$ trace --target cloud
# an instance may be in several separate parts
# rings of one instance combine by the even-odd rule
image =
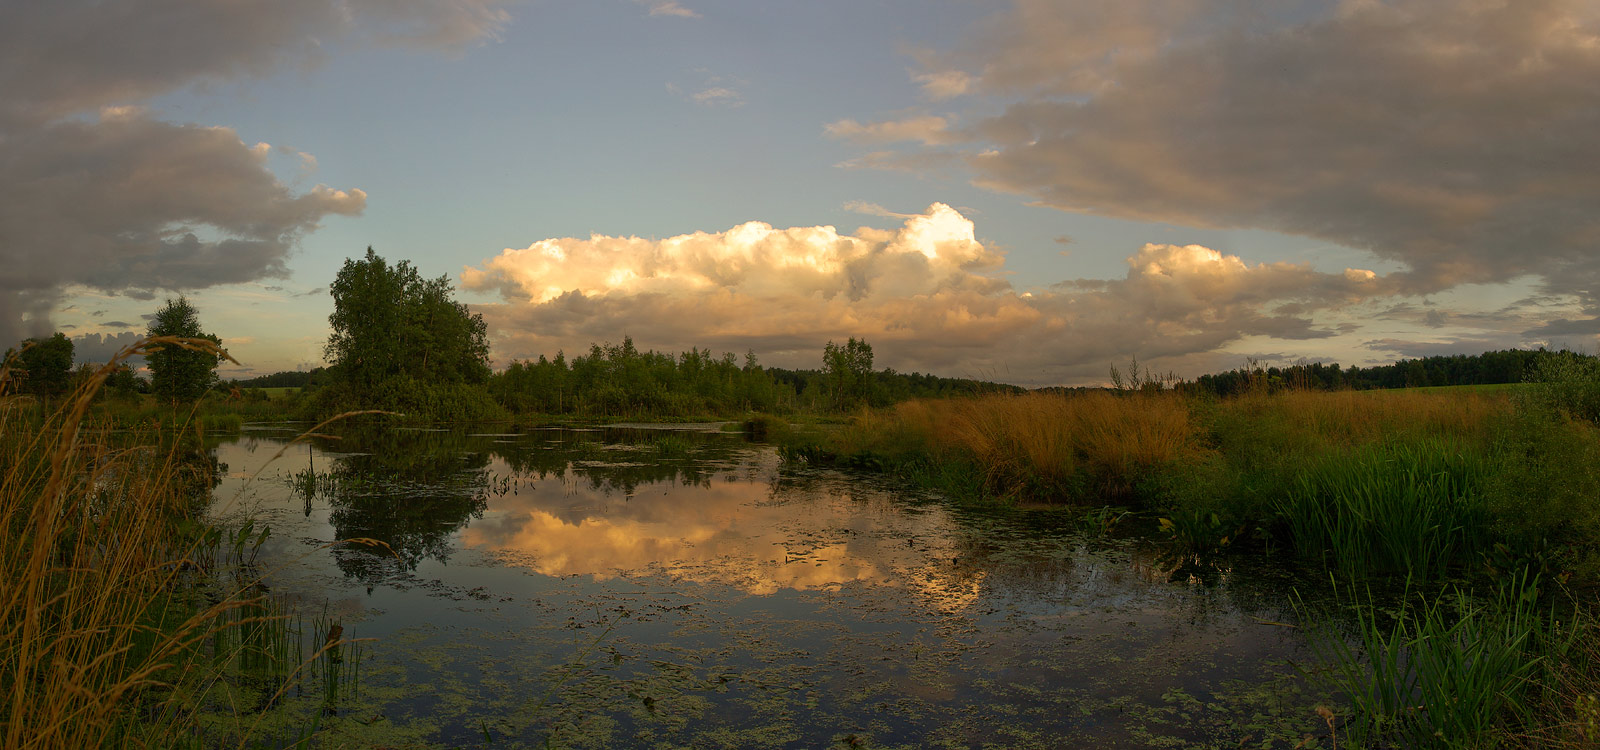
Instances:
[[[1302,340],[1335,334],[1314,317],[1389,292],[1392,284],[1369,271],[1322,273],[1300,264],[1255,264],[1199,246],[1147,245],[1130,257],[1124,279],[1069,281],[1047,291],[1019,294],[1003,279],[1004,257],[976,240],[973,223],[945,204],[935,204],[892,231],[863,227],[848,235],[831,226],[779,228],[753,221],[719,232],[699,232],[656,240],[628,237],[551,238],[506,251],[461,274],[464,289],[500,294],[501,303],[475,306],[489,322],[498,359],[587,350],[589,344],[632,336],[640,347],[676,351],[694,346],[733,351],[755,349],[767,363],[815,368],[824,342],[862,335],[873,344],[881,366],[1045,384],[1100,379],[1108,363],[1137,353],[1143,360],[1207,352],[1248,335]]]
[[[496,36],[510,19],[499,0],[254,0],[200,4],[178,0],[133,0],[109,4],[90,0],[61,0],[8,7],[0,32],[0,268],[0,342],[50,331],[50,312],[69,286],[80,286],[150,300],[157,290],[181,290],[282,275],[287,255],[301,236],[316,229],[325,216],[358,214],[366,204],[363,191],[319,186],[296,194],[276,178],[265,162],[273,146],[245,143],[230,129],[161,122],[139,103],[187,87],[265,75],[280,68],[315,66],[338,41],[455,51]],[[284,147],[299,159],[303,175],[317,166],[313,155]]]
[[[856,213],[887,218],[907,219],[916,215],[895,212],[886,208],[879,204],[858,200],[851,200],[844,203],[842,207],[846,210]]]
[[[1551,293],[1574,295],[1600,313],[1600,173],[1591,168],[1600,158],[1600,90],[1600,16],[1593,4],[1566,0],[1402,0],[1331,3],[1270,3],[1247,0],[1093,0],[1070,3],[1018,0],[948,52],[920,54],[923,85],[941,76],[963,83],[934,88],[942,94],[987,97],[1004,108],[959,134],[891,121],[861,125],[845,119],[829,129],[860,143],[915,142],[905,150],[864,156],[853,165],[904,168],[937,154],[960,162],[977,184],[1069,211],[1203,227],[1258,228],[1330,240],[1406,266],[1394,280],[1419,295],[1471,283],[1500,283],[1533,273]]]
[[[318,186],[296,195],[266,167],[267,149],[246,144],[230,129],[168,124],[137,113],[116,112],[93,121],[69,120],[11,134],[0,146],[0,263],[8,270],[0,294],[48,308],[68,284],[153,299],[155,290],[182,290],[284,275],[284,263],[296,241],[328,215],[354,215],[365,207],[365,193]],[[18,321],[13,317],[0,320],[0,338],[16,338]]]
[[[75,364],[103,364],[121,351],[144,337],[144,331],[125,331],[117,334],[99,334],[93,333],[72,337]],[[143,363],[143,357],[135,357],[127,360],[135,369]]]
[[[184,0],[131,0],[109,4],[94,0],[53,0],[49,2],[11,4],[0,27],[0,128],[20,122],[40,123],[105,106],[134,103],[193,84],[264,75],[281,67],[314,66],[338,40],[426,47],[454,51],[497,34],[511,20],[499,0],[249,0],[221,3],[195,3]]]
[[[653,16],[662,16],[686,18],[701,18],[700,14],[679,4],[676,0],[635,0],[641,5],[648,6],[648,15]]]
[[[912,78],[921,86],[925,97],[935,101],[940,101],[957,97],[972,91],[978,82],[978,77],[959,70],[944,70],[935,72],[913,73]]]
[[[736,89],[720,86],[715,86],[698,91],[691,95],[691,99],[697,103],[709,106],[739,107],[743,105],[743,97]]]
[[[694,68],[688,76],[681,77],[679,82],[666,82],[666,90],[670,93],[692,103],[712,108],[741,108],[745,102],[742,89],[748,85],[748,81],[737,77],[714,74],[705,68]],[[682,79],[693,78],[694,82]]]
[[[851,119],[840,120],[824,126],[824,131],[828,136],[861,144],[876,144],[906,141],[913,141],[928,145],[939,145],[957,142],[965,138],[949,129],[949,120],[939,116],[920,116],[909,118],[863,124]]]

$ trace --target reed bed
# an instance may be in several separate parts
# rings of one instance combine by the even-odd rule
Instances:
[[[1121,396],[1105,393],[1068,395],[1035,393],[1019,395],[994,394],[970,398],[903,402],[887,412],[858,416],[836,443],[843,454],[879,453],[900,461],[911,455],[924,455],[936,462],[960,462],[976,468],[989,495],[1072,502],[1127,495],[1141,472],[1180,461],[1198,450],[1187,401],[1172,394],[1133,394]]]
[[[265,537],[251,530],[222,536],[197,521],[211,490],[203,461],[197,465],[183,435],[146,434],[129,437],[87,424],[90,405],[117,362],[102,368],[56,408],[0,392],[0,700],[0,745],[9,748],[179,747],[214,746],[223,735],[245,745],[258,712],[221,736],[200,731],[208,700],[241,674],[271,677],[297,673],[306,662],[306,650],[282,645],[292,627],[284,614],[264,599],[246,549]],[[148,340],[122,353],[123,358],[159,345],[216,350],[210,341],[164,337]],[[341,650],[347,642],[333,637],[311,649],[316,659]]]

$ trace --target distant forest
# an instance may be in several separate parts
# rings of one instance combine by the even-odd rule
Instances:
[[[1501,384],[1522,382],[1537,360],[1550,354],[1546,349],[1530,350],[1509,349],[1473,355],[1434,356],[1401,360],[1393,364],[1368,367],[1351,366],[1342,368],[1336,363],[1299,363],[1283,367],[1265,367],[1252,362],[1235,370],[1201,376],[1180,386],[1217,395],[1230,395],[1264,387],[1270,390],[1285,389],[1391,389],[1415,387]],[[1594,360],[1593,356],[1578,354],[1579,359]]]
[[[789,369],[759,366],[752,352],[741,360],[729,352],[719,356],[698,349],[676,355],[636,350],[628,339],[621,345],[595,346],[584,356],[517,361],[491,376],[487,386],[498,402],[509,408],[555,414],[645,410],[686,411],[698,406],[767,409],[814,406],[836,399],[841,388],[853,391],[859,402],[881,406],[909,399],[1006,391],[1021,392],[1024,388],[976,380],[870,369],[870,350],[866,372],[851,372],[848,366],[819,369]],[[1472,355],[1433,356],[1368,367],[1313,362],[1270,367],[1251,362],[1237,369],[1178,383],[1178,388],[1226,396],[1257,389],[1391,389],[1413,387],[1518,383],[1546,351],[1513,349]],[[232,382],[240,389],[286,387],[313,389],[327,380],[325,367],[307,371],[288,371]]]
[[[871,346],[855,340],[823,350],[822,369],[789,369],[760,366],[753,351],[741,357],[696,349],[677,354],[640,351],[626,337],[621,345],[593,345],[588,353],[569,358],[564,353],[528,360],[516,360],[488,377],[487,390],[497,403],[515,413],[598,415],[658,414],[673,415],[852,407],[858,405],[884,406],[909,399],[996,392],[1025,392],[1021,387],[967,379],[872,369]],[[290,371],[231,382],[238,389],[293,387],[314,391],[334,380],[326,367],[307,371]]]

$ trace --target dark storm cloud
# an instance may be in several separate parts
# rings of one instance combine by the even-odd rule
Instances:
[[[496,33],[510,20],[499,0],[236,0],[228,2],[195,2],[191,0],[128,0],[112,3],[93,0],[9,3],[0,26],[0,124],[23,122],[41,123],[104,106],[134,103],[187,85],[263,75],[285,66],[311,66],[319,62],[330,44],[352,37],[378,42],[455,50]]]
[[[284,275],[286,258],[298,240],[328,216],[361,213],[366,194],[321,186],[296,194],[267,167],[268,145],[244,143],[232,129],[163,122],[134,106],[151,97],[187,87],[263,75],[280,68],[314,66],[333,44],[342,40],[452,50],[495,35],[509,20],[500,0],[242,0],[220,3],[185,0],[132,0],[112,4],[90,0],[13,3],[0,12],[0,268],[0,343],[50,331],[49,314],[69,287],[79,286],[151,300],[158,290],[182,290]]]
[[[958,93],[1006,102],[1004,109],[967,129],[975,145],[949,148],[926,144],[867,155],[855,163],[896,168],[929,163],[934,154],[961,156],[982,186],[1023,195],[1064,210],[1207,227],[1260,228],[1323,238],[1405,264],[1409,270],[1394,277],[1399,292],[1428,293],[1467,283],[1495,283],[1535,274],[1551,292],[1574,295],[1594,309],[1600,289],[1600,133],[1600,32],[1595,3],[1570,0],[1369,0],[1312,4],[1211,1],[1112,0],[1069,3],[1019,0],[955,52],[919,55],[930,76],[963,81]]]

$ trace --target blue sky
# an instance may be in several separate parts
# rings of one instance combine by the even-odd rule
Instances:
[[[1189,377],[1256,358],[1372,364],[1404,356],[1547,344],[1594,348],[1600,184],[1592,173],[1600,49],[1595,3],[1423,0],[1299,3],[1152,0],[1047,2],[559,2],[312,0],[219,4],[179,0],[71,1],[0,11],[0,172],[12,192],[0,214],[0,260],[14,270],[0,289],[0,334],[9,339],[66,329],[88,357],[132,336],[165,295],[188,294],[249,374],[319,365],[331,302],[322,292],[343,261],[368,247],[452,280],[487,321],[498,362],[632,336],[642,348],[753,349],[771,364],[814,367],[826,340],[866,336],[884,366],[1040,384],[1100,382],[1112,361],[1140,360]]]

